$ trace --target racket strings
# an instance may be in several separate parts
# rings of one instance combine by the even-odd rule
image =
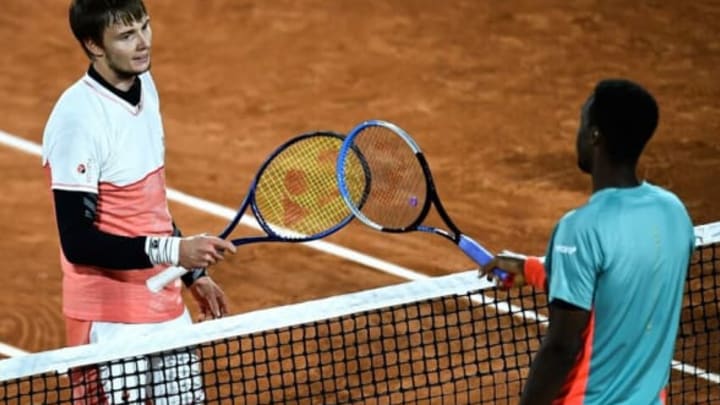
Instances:
[[[427,199],[428,193],[425,174],[416,156],[404,139],[394,132],[384,127],[374,126],[365,128],[355,137],[353,145],[362,157],[370,174],[370,180],[369,191],[363,202],[362,206],[357,205],[362,214],[370,221],[387,229],[403,229],[413,224],[420,216]],[[353,163],[345,159],[344,166]],[[344,178],[348,181],[347,169]]]
[[[287,239],[307,239],[327,232],[339,225],[350,216],[351,212],[340,195],[335,174],[336,159],[342,143],[342,138],[325,135],[317,135],[302,139],[290,145],[273,158],[267,165],[257,180],[254,201],[256,213],[272,233]],[[360,199],[366,187],[366,180],[364,176],[350,186],[352,194]],[[357,159],[355,165],[360,166]]]

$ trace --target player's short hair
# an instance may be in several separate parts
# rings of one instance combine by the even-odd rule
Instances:
[[[594,89],[593,100],[589,107],[589,124],[597,127],[605,139],[609,156],[615,163],[636,163],[642,151],[657,127],[659,118],[659,110],[656,100],[646,89],[631,81],[623,79],[607,79],[599,82]]]
[[[116,23],[121,23],[128,24],[140,20],[147,15],[147,10],[142,0],[72,0],[69,10],[69,21],[71,29],[75,37],[79,41],[86,53],[90,56],[90,53],[85,44],[85,40],[89,39],[102,46],[102,39],[105,28]]]

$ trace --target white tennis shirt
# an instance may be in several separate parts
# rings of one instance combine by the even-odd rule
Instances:
[[[98,197],[96,225],[101,231],[123,236],[168,235],[172,234],[172,219],[168,209],[165,186],[164,159],[164,135],[157,90],[150,74],[146,73],[139,76],[141,83],[141,101],[136,107],[110,91],[87,74],[66,90],[55,105],[44,131],[42,154],[43,164],[49,175],[52,189],[96,193]],[[145,280],[168,266],[157,266],[152,269],[124,270],[112,270],[69,263],[61,250],[61,263],[63,271],[63,308],[65,315],[78,319],[134,323],[157,322],[178,318],[184,310],[178,281],[157,294],[152,293],[145,287]]]

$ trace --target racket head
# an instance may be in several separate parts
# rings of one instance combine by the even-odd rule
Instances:
[[[378,230],[389,232],[404,232],[415,230],[426,217],[431,205],[432,187],[431,177],[420,148],[408,133],[393,123],[381,120],[370,120],[357,125],[346,137],[338,155],[336,172],[338,186],[343,199],[357,218],[367,225]],[[353,169],[353,156],[358,156],[362,158],[370,179],[366,196],[361,200],[354,199],[352,193],[353,185],[359,182]]]
[[[279,147],[264,163],[259,170],[252,186],[250,206],[261,228],[273,239],[298,242],[318,239],[329,235],[339,230],[353,219],[352,212],[341,196],[335,174],[335,163],[344,139],[344,135],[330,131],[317,131],[296,136]],[[361,199],[367,188],[367,179],[351,188],[350,193]]]

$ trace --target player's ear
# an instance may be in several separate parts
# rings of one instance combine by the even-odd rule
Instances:
[[[88,54],[94,59],[102,57],[104,54],[104,49],[92,39],[88,38],[82,42]]]
[[[590,128],[590,133],[591,143],[594,145],[598,143],[602,137],[602,133],[600,131],[598,127],[594,126]]]

